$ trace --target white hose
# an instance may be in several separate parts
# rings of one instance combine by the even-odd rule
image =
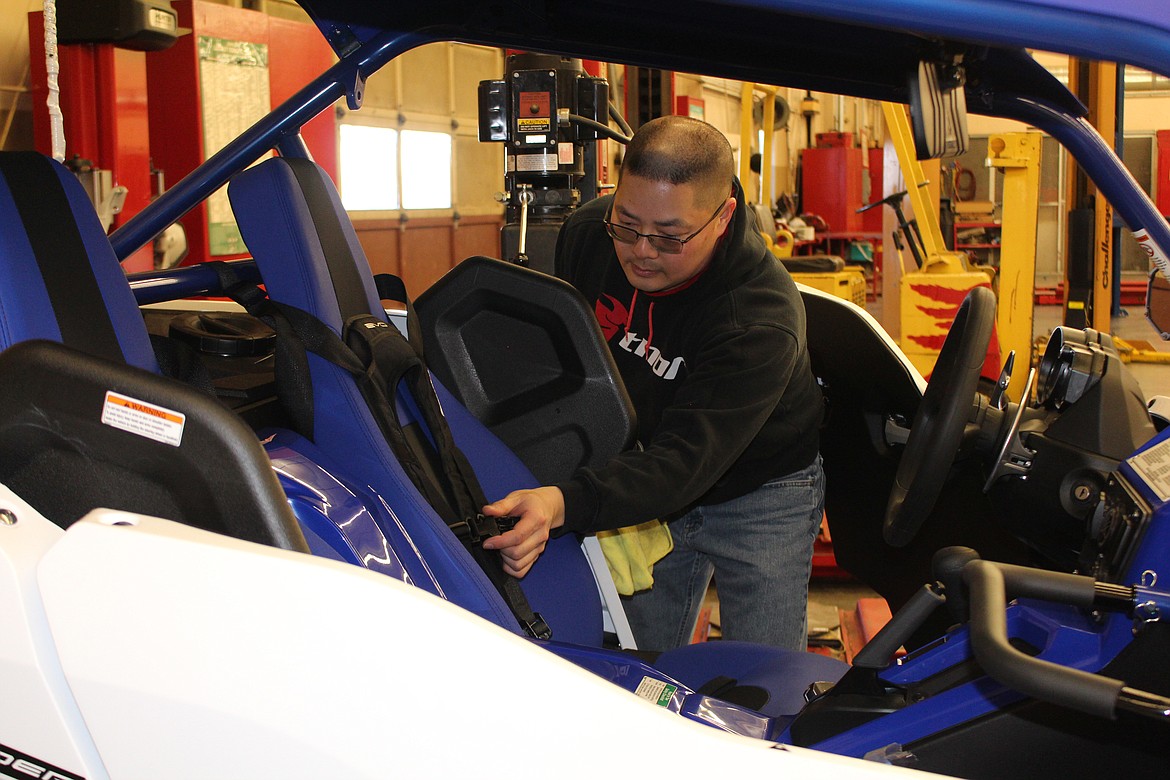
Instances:
[[[56,6],[54,0],[43,0],[47,81],[48,87],[47,105],[49,113],[51,137],[51,156],[60,163],[65,161],[65,142],[63,124],[63,116],[60,108],[58,76],[60,72],[57,45]]]

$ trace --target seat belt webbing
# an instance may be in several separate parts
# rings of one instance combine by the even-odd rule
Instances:
[[[306,350],[351,373],[386,440],[408,477],[453,531],[503,597],[516,618],[529,635],[543,639],[551,638],[551,631],[539,614],[533,611],[517,581],[504,572],[498,552],[482,549],[482,539],[511,529],[508,519],[482,516],[480,509],[487,501],[469,462],[454,442],[418,348],[393,327],[372,315],[354,316],[345,325],[346,342],[314,316],[295,307],[271,301],[253,282],[241,282],[227,265],[217,267],[225,293],[255,315],[269,322],[277,332],[278,389],[293,396],[290,413],[299,432],[312,440],[311,416],[312,402],[311,387],[287,386],[280,376],[281,354],[287,352],[283,366],[303,366],[301,377],[308,376]],[[439,457],[444,485],[437,485],[405,435],[394,401],[395,388],[403,381],[411,391]]]

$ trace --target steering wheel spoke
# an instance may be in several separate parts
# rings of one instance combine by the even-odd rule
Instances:
[[[1032,465],[1032,459],[1036,452],[1025,446],[1019,436],[1020,425],[1037,376],[1036,369],[1030,369],[1027,379],[1022,401],[1016,409],[1008,429],[1003,438],[995,460],[983,489],[986,494],[999,478],[1006,475],[1026,476]]]

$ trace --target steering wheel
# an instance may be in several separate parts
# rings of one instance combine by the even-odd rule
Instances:
[[[990,340],[996,313],[996,298],[989,287],[976,287],[971,290],[961,305],[945,340],[926,390],[915,414],[905,449],[900,460],[887,506],[883,527],[884,540],[892,546],[901,548],[913,538],[933,508],[960,446]]]

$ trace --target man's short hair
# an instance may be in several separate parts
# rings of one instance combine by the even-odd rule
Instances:
[[[699,205],[714,207],[719,201],[729,196],[734,170],[734,155],[728,140],[718,129],[703,121],[683,116],[664,116],[652,120],[640,126],[627,147],[621,173],[634,175],[653,181],[694,185],[698,193]]]

